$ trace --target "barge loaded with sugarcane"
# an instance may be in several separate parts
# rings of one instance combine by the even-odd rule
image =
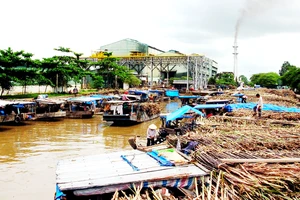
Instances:
[[[116,101],[108,101],[104,103],[104,107],[103,120],[113,122],[114,124],[127,125],[139,123],[151,120],[159,117],[160,111],[160,109],[159,104],[154,103],[130,101],[124,101],[118,100]]]

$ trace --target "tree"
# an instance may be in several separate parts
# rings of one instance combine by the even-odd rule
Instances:
[[[73,52],[70,48],[60,47],[54,49],[60,52],[64,53],[64,55],[54,56],[50,58],[44,58],[42,62],[42,66],[44,74],[44,76],[50,80],[51,81],[48,82],[53,84],[57,87],[61,86],[63,87],[67,86],[68,82],[72,80],[76,83],[80,82],[81,78],[85,76],[90,73],[86,70],[85,70],[89,64],[88,61],[83,61],[79,60],[79,56],[83,54],[81,54]],[[69,54],[72,53],[71,55]]]
[[[212,85],[216,84],[216,80],[215,77],[210,77],[208,81],[208,84]]]
[[[121,66],[117,64],[118,59],[114,57],[112,57],[112,53],[110,52],[104,52],[104,54],[105,58],[96,62],[92,63],[96,68],[96,75],[98,76],[102,76],[106,87],[111,87],[113,86],[118,87],[117,81],[120,80],[121,82],[125,82],[131,85],[135,85],[136,86],[140,84],[141,82],[134,74],[133,76],[133,71],[129,69],[129,68],[125,66]]]
[[[215,80],[216,78],[216,84],[219,85],[232,85],[236,86],[236,83],[234,79],[234,74],[231,72],[221,72],[223,73],[219,73],[217,74]]]
[[[300,68],[298,68],[294,66],[292,66],[285,72],[281,79],[284,86],[285,85],[289,86],[293,89],[298,89],[296,90],[300,91]]]
[[[279,82],[280,77],[277,73],[273,72],[269,72],[267,73],[261,73],[252,75],[250,79],[253,84],[261,85],[261,86],[265,87],[272,88],[278,85],[278,80]]]
[[[246,76],[242,75],[238,78],[246,85],[250,84],[249,83],[249,82]]]
[[[13,86],[13,82],[18,82],[22,84],[26,89],[26,84],[30,82],[31,83],[33,83],[37,71],[36,66],[37,68],[37,61],[32,60],[32,58],[33,54],[24,52],[23,50],[21,51],[15,51],[15,52],[10,48],[6,49],[8,50],[0,50],[0,84],[2,91],[1,90],[1,95],[3,94],[4,90],[8,90]]]
[[[288,68],[294,67],[296,67],[292,65],[287,61],[285,61],[282,65],[280,70],[279,71],[279,75],[282,76],[290,69]]]

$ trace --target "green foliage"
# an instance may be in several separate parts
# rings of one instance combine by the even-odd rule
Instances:
[[[292,65],[287,61],[285,61],[282,65],[280,70],[279,71],[279,75],[282,76],[291,68],[292,68],[296,67]]]
[[[92,87],[92,88],[96,88],[99,89],[103,87],[104,85],[104,80],[102,76],[96,76],[93,78]]]
[[[242,75],[238,78],[243,82],[244,82],[244,85],[248,85],[249,83],[249,82],[246,76]]]
[[[37,70],[36,70],[40,63],[36,60],[32,60],[33,53],[27,53],[22,50],[23,51],[15,51],[15,52],[10,48],[6,49],[8,50],[0,50],[0,79],[1,95],[3,94],[4,90],[8,90],[13,86],[13,82],[17,82],[24,86],[34,83],[35,77],[37,74]]]
[[[236,86],[236,83],[234,79],[234,74],[231,72],[224,72],[216,74],[215,81],[216,79],[216,84],[219,85],[232,85]]]
[[[216,81],[215,77],[210,77],[208,81],[208,84],[213,85],[217,84],[216,83]]]
[[[291,66],[283,75],[281,79],[284,86],[285,85],[289,86],[293,89],[298,89],[296,90],[300,91],[300,68],[294,67],[296,66]]]
[[[127,83],[132,86],[139,86],[141,84],[141,80],[137,77],[135,75],[131,75],[127,77],[124,81],[126,83]]]
[[[250,79],[253,84],[261,85],[261,86],[269,88],[273,88],[278,85],[279,79],[280,81],[280,77],[277,73],[273,72],[270,72],[266,73],[261,73],[252,75],[252,77]]]
[[[108,87],[114,85],[116,87],[115,83],[115,79],[125,82],[131,85],[136,86],[140,84],[141,82],[134,74],[133,76],[133,71],[129,69],[129,68],[125,66],[121,66],[117,64],[118,59],[114,57],[111,57],[112,53],[110,52],[105,52],[104,54],[106,57],[101,60],[92,63],[91,65],[95,66],[97,70],[96,71],[96,75],[98,76],[102,76],[104,81],[104,86]]]

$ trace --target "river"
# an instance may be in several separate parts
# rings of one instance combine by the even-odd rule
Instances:
[[[24,125],[16,126],[0,125],[0,200],[7,200],[16,199],[29,200],[36,199],[53,200],[55,189],[56,167],[58,160],[88,155],[98,154],[122,150],[131,149],[128,143],[129,137],[137,135],[141,136],[141,141],[146,142],[145,135],[148,126],[153,123],[160,127],[161,123],[159,118],[154,120],[136,125],[125,127],[120,127],[112,126],[106,122],[102,122],[102,115],[96,115],[90,119],[64,119],[60,121],[44,122],[46,121],[27,121]],[[162,112],[171,112],[178,108],[178,102],[161,103]]]

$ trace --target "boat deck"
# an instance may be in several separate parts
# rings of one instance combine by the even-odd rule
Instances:
[[[116,152],[112,153],[88,156],[65,160],[59,161],[57,166],[56,177],[56,181],[59,188],[62,192],[73,191],[76,196],[84,196],[102,194],[115,191],[117,189],[127,189],[134,186],[132,184],[147,186],[160,183],[165,185],[172,184],[174,186],[177,184],[181,184],[181,186],[189,186],[193,180],[193,178],[207,175],[207,173],[188,161],[188,160],[178,154],[181,158],[181,163],[174,166],[163,166],[148,153],[137,150],[127,150],[129,151]]]

